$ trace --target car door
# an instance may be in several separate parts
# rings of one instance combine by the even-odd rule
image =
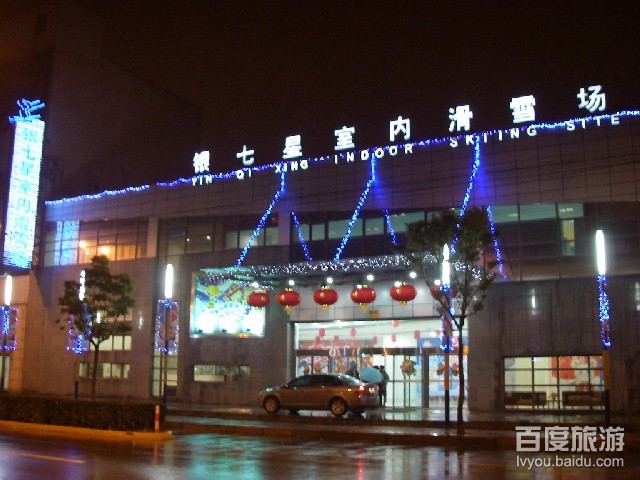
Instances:
[[[306,375],[304,376],[298,377],[290,381],[281,393],[281,407],[284,408],[299,408],[298,409],[307,407],[309,402],[308,398],[311,387],[311,375]]]
[[[315,375],[311,376],[311,386],[309,400],[313,406],[313,408],[322,409],[328,408],[329,402],[335,395],[336,391],[336,388],[339,384],[335,378],[330,375]]]

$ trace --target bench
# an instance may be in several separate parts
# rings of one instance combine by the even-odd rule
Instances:
[[[505,392],[504,401],[505,406],[546,406],[547,401],[545,392]]]
[[[583,392],[579,391],[566,391],[562,393],[562,402],[565,407],[590,406],[604,406],[604,396],[602,391],[587,391]]]

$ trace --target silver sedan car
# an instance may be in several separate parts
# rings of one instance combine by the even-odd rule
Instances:
[[[369,408],[375,408],[379,406],[379,395],[377,385],[364,383],[352,376],[341,374],[311,374],[298,377],[280,386],[267,388],[261,391],[258,398],[260,404],[269,414],[275,414],[281,409],[287,409],[294,413],[300,410],[329,410],[336,416],[342,416],[348,411],[358,414]]]

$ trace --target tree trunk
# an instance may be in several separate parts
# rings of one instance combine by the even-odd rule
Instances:
[[[459,330],[458,354],[459,380],[459,391],[457,409],[457,423],[456,423],[458,435],[464,435],[465,431],[463,416],[463,407],[465,399],[465,384],[464,361],[463,328],[463,323],[462,321]]]
[[[96,377],[98,364],[99,350],[99,345],[95,346],[93,362],[93,366],[91,380],[91,400],[95,402],[96,392]]]

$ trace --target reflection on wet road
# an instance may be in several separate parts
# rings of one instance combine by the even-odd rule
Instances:
[[[442,448],[320,441],[307,442],[286,438],[261,438],[203,434],[179,436],[165,443],[151,444],[134,444],[4,435],[0,435],[0,478],[23,479],[80,479],[84,478],[118,480],[153,479],[231,479],[235,480],[286,479],[306,480],[319,479],[443,479],[517,479],[522,478],[561,479],[615,479],[632,478],[640,467],[640,456],[637,452],[617,454],[625,463],[624,468],[590,467],[529,467],[531,463],[542,463],[542,456],[528,456],[512,451],[475,450],[459,452]],[[593,463],[599,457],[591,457]]]

